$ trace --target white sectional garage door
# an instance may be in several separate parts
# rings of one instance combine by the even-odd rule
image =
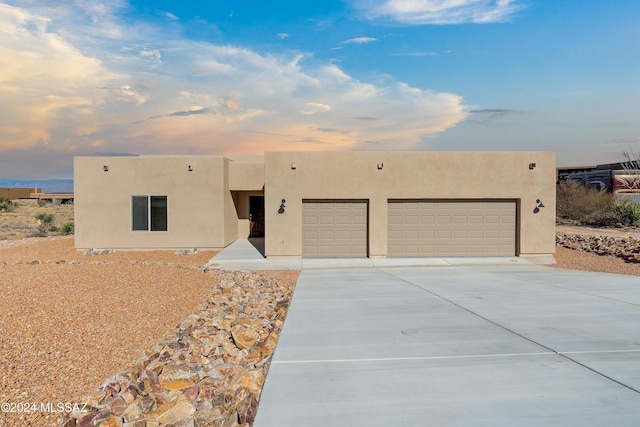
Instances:
[[[415,256],[514,256],[516,252],[516,203],[511,201],[388,201],[388,257]]]
[[[367,203],[363,201],[303,201],[303,223],[302,228],[303,240],[303,257],[367,257]]]

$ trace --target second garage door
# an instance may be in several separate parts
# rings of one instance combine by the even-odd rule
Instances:
[[[367,203],[363,201],[326,201],[303,201],[303,215],[302,244],[304,257],[367,257]]]
[[[516,252],[516,203],[512,201],[388,201],[388,257],[406,256],[514,256]]]

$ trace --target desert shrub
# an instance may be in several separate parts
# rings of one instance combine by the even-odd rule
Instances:
[[[628,225],[640,223],[640,203],[632,202],[628,200],[619,200],[614,207],[614,211],[617,221],[623,224]]]
[[[64,235],[70,235],[74,234],[75,231],[73,222],[64,223],[60,231]]]
[[[34,217],[37,221],[38,226],[35,235],[39,237],[43,237],[47,236],[47,232],[51,230],[54,220],[54,215],[49,213],[39,212]]]
[[[2,198],[0,198],[0,211],[4,211],[6,212],[11,211],[16,207],[16,203],[10,200]]]
[[[607,225],[616,222],[616,214],[614,210],[616,203],[615,196],[611,193],[602,193],[593,188],[574,183],[562,182],[557,187],[556,198],[557,216],[562,219],[566,219],[576,221],[582,224],[591,225]]]
[[[36,220],[40,221],[39,222],[48,226],[52,226],[54,219],[55,218],[53,214],[49,213],[39,212],[41,213],[38,213],[34,216]]]

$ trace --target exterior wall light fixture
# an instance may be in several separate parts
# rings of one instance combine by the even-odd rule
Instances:
[[[106,172],[110,171],[109,170],[109,166],[108,165],[104,165],[103,167],[103,171]]]
[[[293,170],[297,169],[297,164],[295,163],[291,163],[291,169]]]
[[[529,163],[529,169],[532,170],[536,167],[536,163]]]
[[[278,212],[278,215],[282,215],[285,213],[286,205],[285,207],[286,200],[282,198],[281,203],[277,212]]]
[[[377,163],[377,168],[378,170],[382,170],[383,168],[383,163],[381,162],[379,163]]]
[[[193,171],[193,167],[190,165],[188,165],[188,172],[192,172]]]

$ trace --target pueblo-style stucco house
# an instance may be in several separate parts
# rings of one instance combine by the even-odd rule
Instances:
[[[75,157],[75,243],[77,249],[98,248],[133,249],[222,248],[238,239],[253,236],[264,237],[265,257],[398,257],[461,256],[529,256],[553,254],[555,249],[555,153],[546,152],[278,152],[257,156],[179,156]]]

